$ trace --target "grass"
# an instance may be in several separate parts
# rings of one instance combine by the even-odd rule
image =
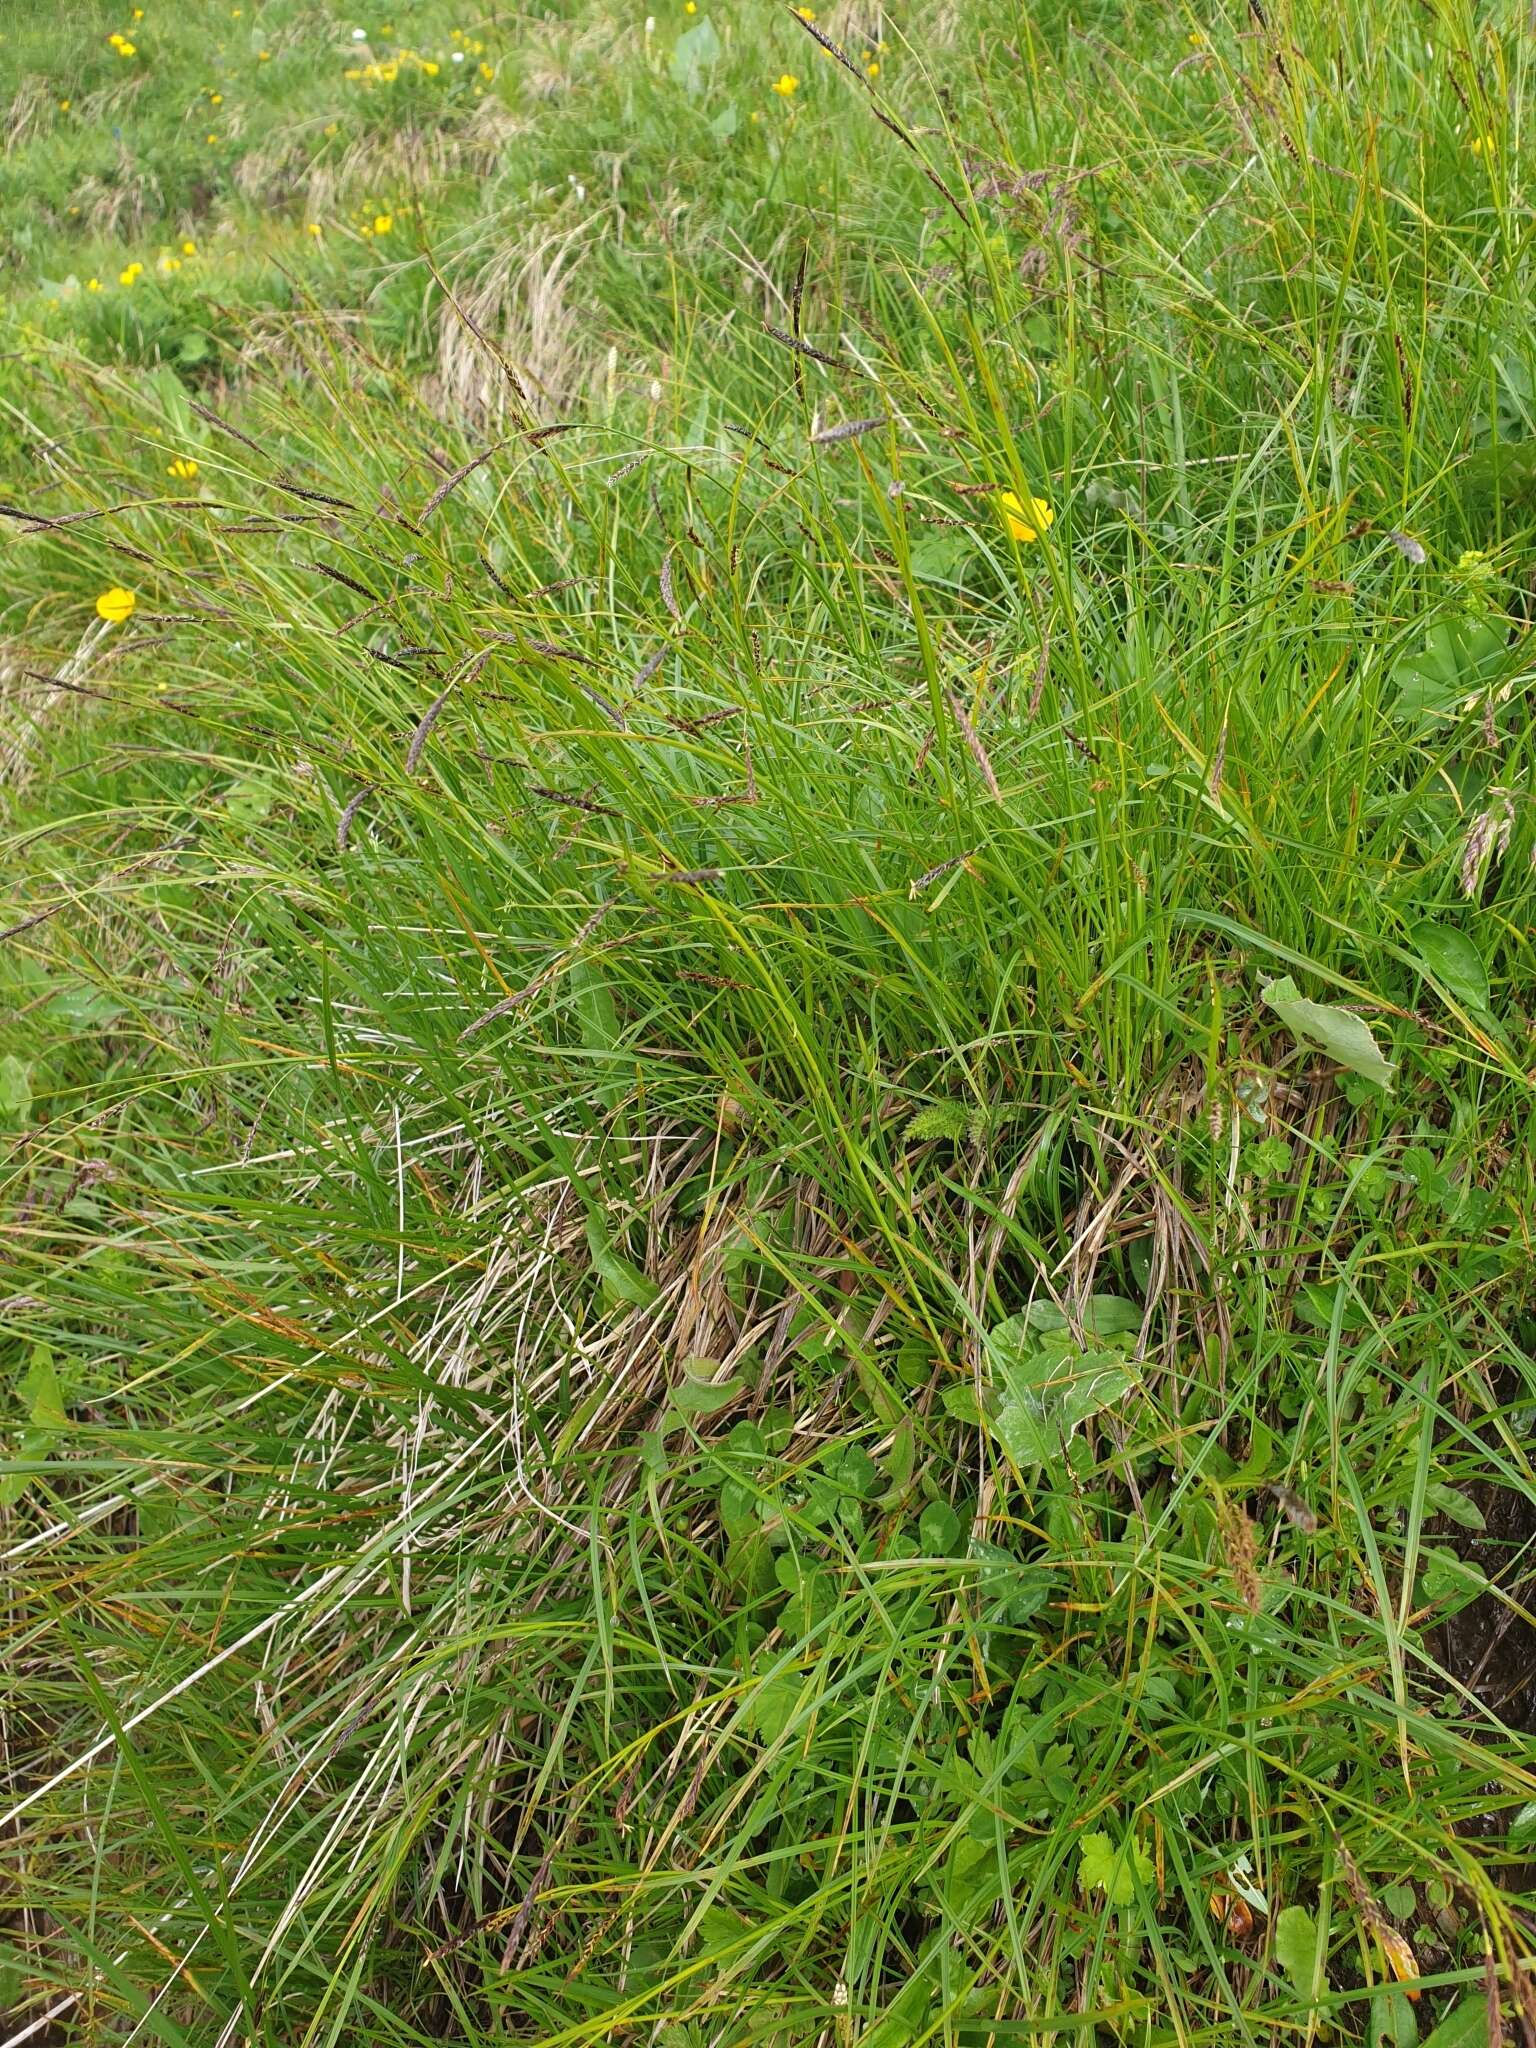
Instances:
[[[6,1456],[0,1467],[7,2041],[307,2044],[1243,2044],[1492,2044],[1536,2039],[1532,1173],[1531,278],[1523,151],[1533,47],[1523,5],[1283,0],[1197,13],[1126,3],[779,9],[456,15],[430,1],[366,23],[315,0],[5,21],[14,93],[0,214],[14,284],[0,382],[8,551],[0,663],[7,882],[0,918]]]

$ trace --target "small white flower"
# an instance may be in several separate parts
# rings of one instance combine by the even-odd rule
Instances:
[[[358,27],[351,32],[353,41],[366,41],[368,38],[368,30]]]
[[[462,51],[453,51],[451,59],[452,62],[458,64],[465,61],[464,54]]]
[[[579,201],[584,202],[586,197],[586,187],[582,184],[578,182],[574,184],[574,191],[575,195]]]
[[[655,16],[647,16],[645,22],[645,35],[649,38],[655,34]]]

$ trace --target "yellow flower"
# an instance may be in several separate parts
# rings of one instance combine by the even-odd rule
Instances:
[[[755,109],[750,112],[749,118],[751,123],[756,124],[760,122],[761,117],[759,112]]]
[[[195,458],[178,457],[169,464],[167,474],[180,481],[190,481],[198,474],[199,465]]]
[[[123,623],[131,616],[136,606],[137,599],[134,593],[121,587],[113,587],[100,594],[95,603],[96,614],[107,623]]]
[[[132,11],[132,20],[137,21],[144,19],[144,9],[141,7],[135,7]]]
[[[798,78],[791,74],[785,72],[772,86],[772,90],[782,97],[787,98],[793,95],[798,88],[799,82]]]
[[[1196,49],[1204,47],[1207,39],[1203,31],[1195,29],[1188,33],[1187,41],[1191,47]]]
[[[1481,156],[1485,154],[1491,156],[1496,153],[1496,140],[1492,134],[1484,134],[1471,138],[1468,146],[1474,155]]]
[[[999,501],[1007,528],[1013,538],[1023,543],[1034,543],[1053,523],[1055,515],[1051,506],[1044,500],[1031,495],[1022,500],[1012,491],[1002,493]]]
[[[162,274],[168,275],[178,271],[182,266],[179,257],[167,254],[159,259],[157,267]]]
[[[215,133],[209,132],[205,139],[208,145],[216,144],[218,139]]]
[[[322,226],[317,222],[309,222],[306,227],[306,233],[313,238],[319,238],[322,234]]]
[[[112,47],[117,48],[126,40],[119,32],[113,32],[106,37],[109,43]]]
[[[684,11],[686,15],[694,15],[697,11],[696,0],[685,0]]]
[[[398,76],[398,66],[396,62],[391,61],[377,66],[377,75],[383,82],[394,82]]]
[[[135,262],[128,265],[119,273],[119,281],[121,285],[131,287],[142,272],[143,265]]]
[[[59,107],[61,111],[69,111],[71,106],[71,100],[66,98],[59,101]]]
[[[264,50],[258,52],[257,61],[263,63],[270,61],[270,52]]]
[[[493,67],[488,63],[482,61],[478,67],[480,76],[488,82],[493,80],[495,75]]]
[[[811,23],[816,19],[815,11],[808,7],[797,7],[792,10],[796,16],[804,22]]]
[[[386,235],[391,232],[393,224],[392,215],[387,213],[382,213],[375,216],[372,225],[372,233],[379,235]]]
[[[187,239],[180,244],[183,256],[195,256],[197,252],[195,241]]]
[[[124,40],[116,43],[116,48],[119,55],[124,58],[132,58],[136,53],[136,46],[131,42]]]
[[[421,60],[420,67],[424,74],[431,78],[439,74],[440,66],[435,60]]]
[[[881,68],[878,61],[872,59],[866,63],[867,76],[872,80],[878,78]]]
[[[216,107],[223,104],[223,95],[219,93],[215,92],[210,96],[210,104]]]
[[[86,289],[91,292],[98,292],[101,288],[99,279],[93,277],[88,279]]]

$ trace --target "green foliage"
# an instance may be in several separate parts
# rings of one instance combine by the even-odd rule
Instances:
[[[1531,1414],[1536,1411],[1528,995],[1536,926],[1527,576],[1534,307],[1518,145],[1535,53],[1522,5],[1234,5],[1191,22],[1133,3],[817,12],[846,67],[783,8],[452,10],[434,0],[356,22],[319,0],[146,6],[142,26],[83,5],[0,20],[10,104],[0,214],[11,279],[0,386],[5,492],[0,1300],[11,1935],[0,2005],[44,2036],[417,2048],[421,2042],[964,2045],[1034,2038],[1209,2047],[1486,2038],[1485,1955],[1513,2038],[1529,1943]],[[1426,1986],[1405,1998],[1348,1868],[1413,1952]]]

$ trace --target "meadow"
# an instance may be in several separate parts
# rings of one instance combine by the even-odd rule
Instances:
[[[368,5],[322,0],[0,6],[0,533],[0,2041],[12,2048],[417,2048],[430,2041],[691,2048],[1536,2048],[1536,1267],[1534,1263],[1536,230],[1525,182],[1536,32],[1526,0],[845,0],[797,10],[759,0]]]

